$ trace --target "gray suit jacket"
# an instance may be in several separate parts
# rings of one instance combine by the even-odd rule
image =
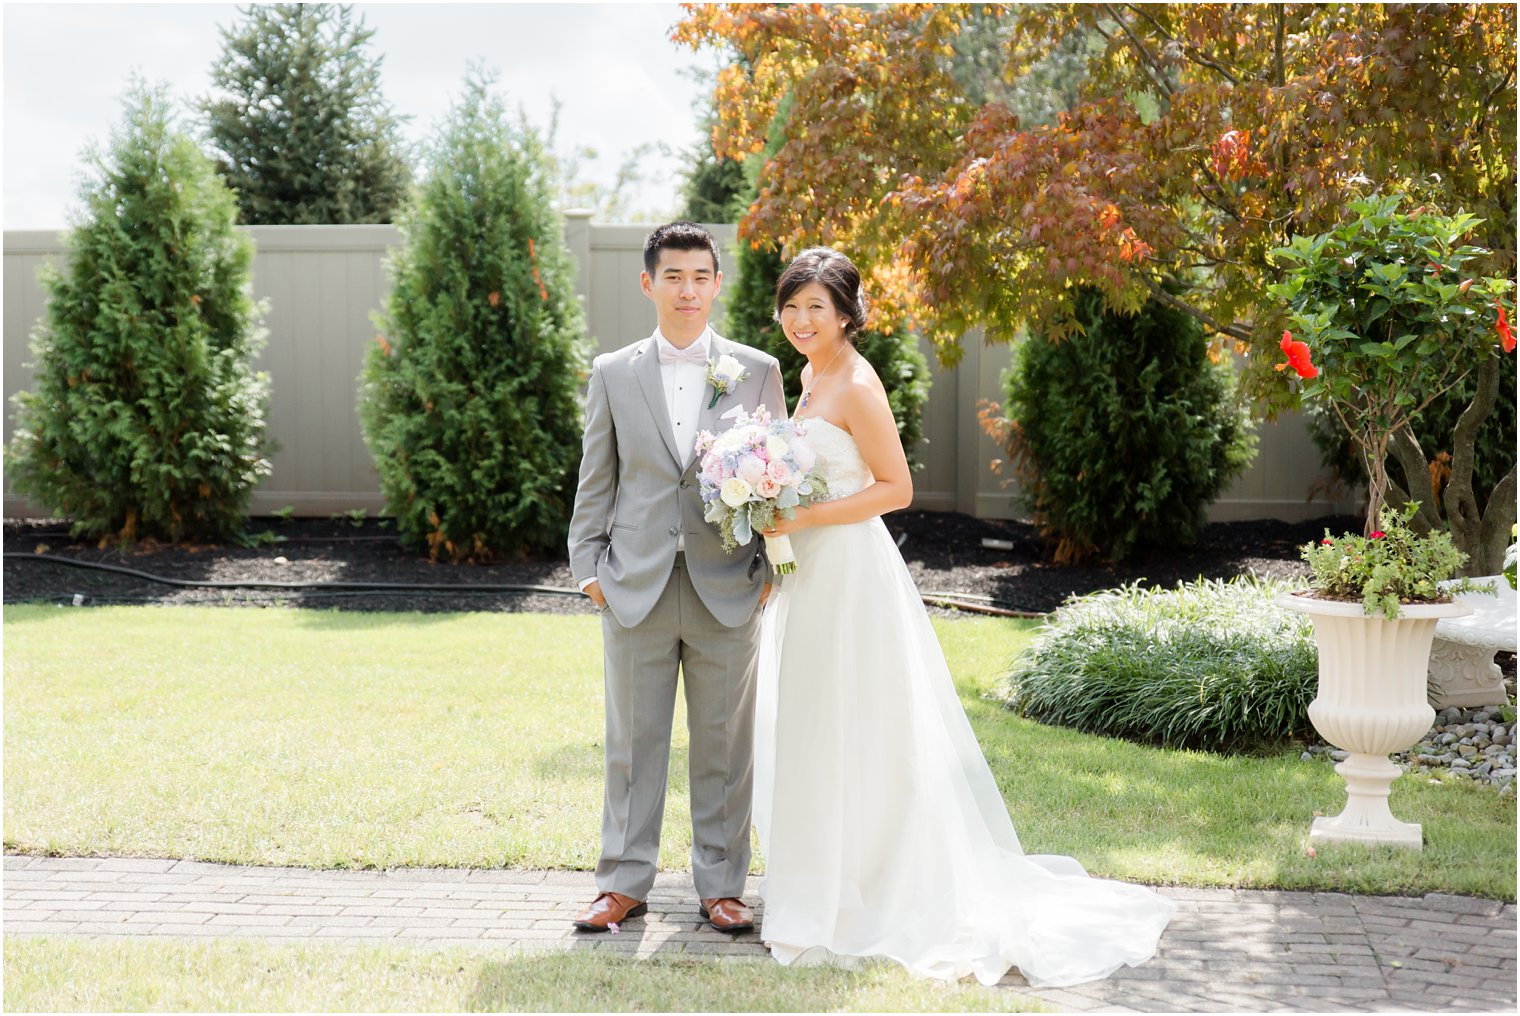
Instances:
[[[568,541],[571,567],[576,583],[595,577],[617,622],[631,628],[648,616],[665,587],[674,565],[678,535],[684,535],[686,566],[694,587],[714,617],[726,627],[736,627],[751,619],[763,584],[770,576],[760,537],[731,553],[723,551],[717,528],[703,521],[696,454],[687,462],[678,461],[673,430],[666,406],[655,339],[651,337],[595,358],[588,388],[582,462]],[[712,334],[708,356],[734,355],[747,369],[749,376],[710,409],[712,386],[705,386],[698,429],[719,433],[729,425],[721,416],[740,406],[752,413],[763,403],[774,416],[786,417],[779,364],[771,355]]]

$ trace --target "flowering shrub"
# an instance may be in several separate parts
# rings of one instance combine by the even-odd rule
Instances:
[[[1369,469],[1369,500],[1364,534],[1380,528],[1380,512],[1391,487],[1387,465],[1390,452],[1398,455],[1411,488],[1430,472],[1409,424],[1436,397],[1474,372],[1494,376],[1491,384],[1480,384],[1481,404],[1475,398],[1471,417],[1459,426],[1449,501],[1471,496],[1472,451],[1475,429],[1492,408],[1497,386],[1497,356],[1515,349],[1503,300],[1513,287],[1507,278],[1479,276],[1472,268],[1487,261],[1491,252],[1463,242],[1481,221],[1469,214],[1439,215],[1422,208],[1400,213],[1400,195],[1351,202],[1347,219],[1329,233],[1295,237],[1290,245],[1270,252],[1286,269],[1283,281],[1266,289],[1287,303],[1293,331],[1284,333],[1282,348],[1288,361],[1278,367],[1303,383],[1301,398],[1326,404],[1361,450]],[[1460,505],[1448,515],[1480,516],[1476,505]],[[1439,520],[1439,506],[1429,502],[1422,523]],[[1427,481],[1421,498],[1404,491],[1413,501],[1436,502]],[[1513,521],[1513,469],[1506,501]]]
[[[1475,588],[1469,579],[1443,588],[1438,584],[1454,575],[1466,558],[1444,530],[1420,537],[1407,526],[1417,507],[1411,503],[1400,510],[1385,513],[1385,528],[1364,536],[1348,534],[1333,538],[1327,530],[1319,544],[1307,544],[1302,552],[1313,573],[1314,589],[1320,598],[1362,602],[1367,614],[1380,613],[1390,619],[1398,617],[1400,602],[1449,602],[1452,593]]]

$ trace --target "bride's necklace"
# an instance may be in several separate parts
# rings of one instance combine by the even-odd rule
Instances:
[[[831,359],[822,372],[818,373],[804,389],[797,407],[799,412],[808,406],[813,388],[832,367],[844,350],[848,343],[842,343],[840,348]]]

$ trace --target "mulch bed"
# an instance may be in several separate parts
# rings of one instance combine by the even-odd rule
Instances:
[[[4,603],[39,602],[86,606],[116,604],[191,604],[225,606],[293,606],[364,611],[477,611],[590,613],[585,597],[481,588],[492,586],[545,586],[574,589],[565,557],[523,558],[489,565],[454,565],[428,562],[426,555],[402,548],[387,520],[366,519],[356,526],[347,520],[257,518],[249,525],[252,533],[268,530],[286,539],[260,548],[144,544],[125,551],[69,540],[65,523],[7,519],[4,526]],[[966,597],[1007,610],[1041,613],[1055,609],[1066,597],[1133,583],[1167,587],[1200,577],[1225,579],[1246,573],[1296,579],[1308,575],[1298,549],[1324,533],[1358,529],[1359,519],[1338,516],[1302,523],[1259,521],[1209,524],[1194,546],[1145,549],[1117,565],[1057,566],[1046,561],[1041,540],[1030,525],[955,514],[908,511],[886,517],[921,592]],[[62,561],[95,562],[169,579],[217,583],[231,588],[177,587],[139,576],[74,567]],[[350,584],[305,590],[260,589],[236,585],[249,582]],[[379,583],[432,586],[427,589],[376,588]],[[984,548],[983,539],[1006,541],[1012,549]]]

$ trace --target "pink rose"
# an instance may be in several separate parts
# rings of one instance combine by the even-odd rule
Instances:
[[[772,459],[767,466],[765,474],[782,486],[786,485],[792,481],[792,471],[785,462],[779,459]]]
[[[754,454],[747,454],[740,461],[737,467],[736,474],[741,477],[752,486],[756,485],[766,473],[766,463]]]
[[[778,496],[783,488],[781,484],[768,475],[763,475],[755,486],[756,492],[763,498],[770,499]]]

